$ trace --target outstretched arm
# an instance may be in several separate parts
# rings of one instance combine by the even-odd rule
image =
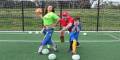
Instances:
[[[67,26],[62,28],[62,31],[64,31],[72,26],[72,23],[69,23]]]

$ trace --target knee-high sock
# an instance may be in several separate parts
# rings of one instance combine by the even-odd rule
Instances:
[[[77,41],[75,40],[73,40],[72,49],[72,53],[76,53]]]
[[[41,45],[38,50],[38,53],[42,52],[43,46],[44,45]]]

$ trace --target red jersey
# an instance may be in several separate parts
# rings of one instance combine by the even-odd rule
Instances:
[[[61,20],[59,21],[61,26],[64,27],[65,27],[70,23],[74,24],[74,20],[71,16],[67,16],[64,20],[64,18],[59,19]],[[71,31],[71,28],[67,29],[70,31]],[[65,19],[66,19],[66,20],[65,21]]]

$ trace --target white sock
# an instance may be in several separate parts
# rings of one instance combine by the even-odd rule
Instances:
[[[43,46],[40,46],[38,50],[38,53],[42,52],[42,50]]]
[[[52,47],[55,52],[57,50],[56,46],[57,48],[56,44],[53,44]]]

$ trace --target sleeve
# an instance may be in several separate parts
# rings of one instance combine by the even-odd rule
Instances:
[[[52,17],[54,22],[58,21],[56,20],[60,18],[59,17],[57,14],[53,13]]]
[[[74,19],[72,17],[68,17],[69,20],[68,23],[72,23],[73,24],[74,23]]]
[[[64,20],[60,19],[59,22],[61,27],[66,27],[66,22]]]

